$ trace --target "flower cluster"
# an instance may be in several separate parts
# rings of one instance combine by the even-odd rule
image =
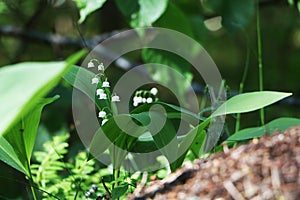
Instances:
[[[89,190],[85,193],[85,197],[89,197],[95,193],[96,191],[97,193],[98,187],[96,184],[93,184]]]
[[[150,103],[154,102],[158,100],[157,96],[158,90],[157,88],[153,87],[152,89],[148,91],[149,90],[140,90],[135,92],[135,96],[133,98],[133,106],[136,107],[140,105],[141,104]]]
[[[98,63],[100,62],[96,59],[91,59],[93,60],[90,60],[87,66],[87,68],[95,68],[97,64],[97,68],[99,72],[91,81],[91,84],[95,84],[97,85],[96,96],[97,96],[99,100],[107,100],[110,102],[120,102],[120,98],[118,95],[114,94],[112,95],[110,92],[109,87],[110,89],[110,84],[107,79],[104,72],[104,67],[103,63]],[[111,113],[111,109],[106,107],[99,111],[98,116],[101,120],[102,119],[101,125],[104,125],[108,120],[109,113],[108,115],[107,112]]]

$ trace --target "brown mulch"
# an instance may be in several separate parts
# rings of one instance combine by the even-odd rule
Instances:
[[[148,187],[138,190],[127,199],[155,199],[159,200],[172,199],[197,200],[216,199],[220,200],[225,199],[233,199],[237,200],[250,199],[258,200],[275,199],[295,200],[300,199],[300,125],[289,129],[282,133],[275,133],[270,136],[252,140],[249,144],[236,147],[227,151],[216,154],[206,159],[198,160],[193,163],[188,164],[174,173],[164,180],[151,182]]]

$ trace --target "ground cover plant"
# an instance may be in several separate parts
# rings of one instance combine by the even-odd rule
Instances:
[[[299,105],[299,86],[297,77],[299,58],[299,1],[243,1],[231,0],[227,2],[217,0],[196,2],[182,1],[120,1],[70,1],[58,0],[25,2],[13,1],[0,1],[1,24],[0,28],[1,40],[0,97],[0,157],[2,164],[0,195],[4,198],[53,199],[124,199],[127,194],[134,191],[138,183],[153,179],[161,179],[180,168],[184,162],[206,157],[223,150],[224,145],[229,148],[259,137],[300,124]],[[131,38],[148,39],[148,27],[171,29],[181,34],[161,39],[153,33],[150,38],[157,45],[162,43],[180,45],[177,52],[151,47],[129,51],[119,57],[117,53],[105,48],[109,41],[117,41],[114,47],[122,52],[124,48],[136,43]],[[223,75],[217,85],[206,84],[188,58],[194,58],[200,52],[209,52]],[[269,32],[278,24],[268,24],[281,7],[292,22],[285,20],[277,35]],[[144,70],[137,70],[132,78],[125,78],[126,89],[118,90],[118,82],[130,72],[141,64],[146,64]],[[182,34],[202,45],[192,48],[177,38]],[[96,121],[96,127],[80,128],[83,124]],[[136,35],[123,39],[129,32],[123,31],[133,28]],[[196,105],[189,101],[188,94],[195,93]],[[52,44],[47,46],[31,44],[31,40]],[[232,37],[236,41],[242,40],[243,45],[234,46]],[[208,44],[228,45],[225,52],[223,47],[214,47]],[[277,37],[278,44],[264,36]],[[50,12],[55,18],[46,24]],[[43,33],[53,27],[55,34]],[[155,151],[151,157],[138,157]],[[93,115],[85,115],[84,111],[93,110]],[[281,56],[275,63],[273,54]],[[141,84],[136,88],[133,84],[139,80]],[[122,112],[123,104],[129,112]],[[94,36],[108,30],[112,32]],[[288,77],[283,77],[282,73],[289,73]],[[97,27],[98,18],[103,20]],[[78,111],[82,118],[77,119]],[[240,49],[246,49],[242,55]],[[289,38],[287,45],[284,38]]]

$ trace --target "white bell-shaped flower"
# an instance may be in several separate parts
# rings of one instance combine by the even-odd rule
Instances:
[[[97,89],[96,94],[96,95],[100,95],[104,93],[104,90],[102,89]]]
[[[107,99],[107,94],[103,93],[101,93],[99,97],[99,99]]]
[[[110,87],[110,83],[108,81],[104,81],[102,85],[103,88]]]
[[[99,83],[99,79],[96,77],[95,76],[92,80],[92,84],[98,84]]]
[[[120,97],[118,95],[114,95],[113,97],[112,95],[112,102],[120,102]]]
[[[89,62],[87,67],[90,68],[91,68],[95,67],[94,63],[90,61],[91,62]]]
[[[109,120],[107,119],[103,119],[101,125],[102,126]]]
[[[151,94],[156,95],[158,93],[158,89],[154,87],[150,90],[150,92]]]
[[[154,100],[150,97],[149,96],[146,100],[147,103],[152,103],[153,101]]]
[[[103,63],[100,63],[98,66],[98,71],[104,71],[104,67]]]
[[[137,103],[142,103],[142,99],[144,98],[140,97],[135,97],[134,96],[133,101]]]
[[[106,116],[106,112],[104,111],[100,111],[98,114],[99,119],[100,118],[104,118]]]

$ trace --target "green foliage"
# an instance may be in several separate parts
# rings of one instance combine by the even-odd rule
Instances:
[[[166,28],[173,30],[178,31],[192,37],[194,36],[193,29],[191,22],[192,21],[188,18],[187,13],[183,12],[182,9],[173,2],[169,2],[166,10],[162,16],[162,17],[157,20],[154,25],[157,27],[161,27]],[[179,42],[181,41],[177,41],[175,42]],[[180,26],[177,25],[180,24]]]
[[[29,168],[30,158],[35,140],[36,132],[39,122],[42,110],[44,106],[54,101],[56,98],[41,100],[41,97],[47,94],[59,81],[62,74],[76,61],[81,57],[83,52],[80,52],[65,62],[39,63],[28,63],[18,64],[11,66],[7,66],[0,69],[0,77],[1,79],[0,90],[3,94],[0,101],[3,106],[0,109],[0,113],[3,118],[0,123],[0,135],[3,135],[7,142],[12,146],[8,146],[4,140],[2,148],[7,147],[4,157],[0,157],[10,165],[23,172],[25,171],[27,176],[30,175]],[[17,155],[19,162],[15,161],[16,155]],[[20,169],[19,161],[23,165]],[[8,156],[12,157],[9,159],[6,157]],[[7,88],[11,88],[8,91]]]
[[[157,20],[158,20],[165,11],[167,7],[168,1],[169,0],[159,0],[161,1],[150,0],[144,1],[146,0],[129,0],[125,1],[121,0],[116,0],[117,5],[120,10],[130,23],[131,26],[135,28],[142,27],[146,27],[150,26]]]
[[[292,118],[279,118],[270,122],[264,126],[259,127],[247,128],[234,133],[226,140],[227,142],[238,141],[242,141],[251,139],[261,137],[268,134],[272,133],[275,131],[283,131],[292,126],[300,125],[300,119]]]
[[[96,105],[98,109],[108,106],[107,101],[96,101],[95,99],[95,95],[96,85],[91,85],[91,82],[90,82],[95,76],[95,74],[81,67],[80,67],[73,65],[69,70],[68,72],[64,74],[63,78],[70,84],[74,87],[78,89],[88,96]],[[102,84],[101,80],[99,84]]]
[[[92,160],[88,160],[88,156],[86,152],[80,152],[73,158],[66,163],[65,158],[68,153],[68,145],[67,141],[69,138],[69,134],[61,134],[53,137],[51,141],[47,141],[43,146],[44,146],[43,150],[34,152],[34,156],[37,162],[31,165],[31,169],[34,181],[41,192],[42,190],[43,199],[51,199],[55,198],[60,199],[94,199],[97,197],[102,197],[107,196],[107,191],[101,183],[101,180],[105,177],[109,178],[112,174],[108,169],[104,168],[97,169],[96,161]],[[113,199],[116,199],[128,193],[129,191],[129,183],[135,182],[133,178],[129,178],[127,174],[123,174],[118,182],[122,181],[122,184],[110,191]],[[114,182],[105,182],[107,188],[110,188]],[[87,195],[92,187],[94,192]]]
[[[83,23],[88,15],[89,15],[93,12],[102,7],[106,1],[107,0],[73,0],[76,4],[78,8],[80,11],[80,19],[78,21],[79,23]]]
[[[260,109],[292,95],[291,93],[278,92],[272,91],[263,91],[261,92],[252,92],[241,94],[238,95],[233,97],[220,106],[212,115],[212,117],[229,114],[238,113],[242,113],[249,112]]]
[[[125,194],[126,194],[126,192],[128,189],[128,185],[126,184],[127,185],[123,185],[115,187],[112,192],[112,199],[114,200],[119,198]]]
[[[7,8],[5,3],[4,2],[0,2],[0,14],[4,12],[4,10],[5,12]]]
[[[159,63],[163,65],[168,66],[168,68],[159,68],[155,70],[150,66],[148,67],[148,71],[151,76],[153,80],[165,85],[165,86],[172,85],[176,84],[176,88],[178,88],[179,96],[184,97],[188,89],[191,84],[193,77],[190,64],[182,58],[172,53],[156,49],[152,49],[146,48],[148,49],[143,49],[142,53],[142,57],[145,63]],[[170,68],[172,68],[178,72],[186,79],[183,83],[182,80],[174,79],[172,77],[168,76],[170,73]],[[172,38],[168,38],[171,40],[165,42],[175,43],[175,42]]]
[[[4,117],[0,124],[1,148],[0,159],[16,169],[24,173],[28,178],[31,186],[33,197],[36,198],[35,192],[33,188],[33,182],[30,169],[30,159],[35,141],[36,133],[40,119],[41,114],[43,107],[57,99],[57,97],[46,99],[42,99],[59,81],[62,74],[84,54],[83,50],[68,59],[66,62],[34,63],[22,63],[11,66],[7,66],[0,69],[0,78],[1,82],[0,86],[0,90],[3,94],[0,102],[3,105],[0,109],[0,114]]]
[[[298,0],[287,0],[290,5],[293,6],[295,6],[298,10],[300,14],[300,1]]]
[[[85,193],[92,184],[94,180],[99,181],[100,177],[94,170],[95,161],[87,161],[87,155],[84,151],[77,154],[73,161],[74,163],[64,163],[64,157],[68,152],[67,147],[70,145],[66,142],[69,137],[68,133],[63,135],[53,137],[52,141],[48,141],[43,145],[45,150],[41,151],[34,152],[34,156],[38,162],[36,164],[32,164],[31,167],[34,180],[40,190],[45,191],[43,194],[44,198],[48,199],[52,199],[54,195],[57,199],[72,199],[76,196],[82,198],[84,197]],[[65,176],[61,175],[65,173]]]
[[[207,105],[205,95],[200,94],[201,108],[200,113],[191,113],[187,101],[184,108],[157,100],[137,107],[128,114],[116,114],[110,100],[99,101],[95,96],[95,89],[102,84],[102,79],[97,86],[89,82],[97,75],[87,70],[73,65],[81,56],[82,52],[63,62],[26,62],[0,67],[0,117],[0,160],[26,175],[32,189],[33,198],[57,199],[120,199],[133,190],[140,175],[121,174],[123,161],[134,163],[134,159],[130,159],[126,152],[145,153],[159,150],[162,155],[154,158],[168,167],[155,172],[160,179],[179,168],[185,160],[191,160],[211,154],[221,149],[220,132],[211,131],[209,126],[222,115],[251,112],[263,108],[291,95],[291,93],[269,91],[251,92],[238,95],[231,98],[210,115],[201,116],[207,110],[211,111],[211,105]],[[253,40],[254,28],[260,33],[260,18],[257,16],[257,27],[252,23],[256,5],[261,17],[262,42],[258,38],[258,58],[260,65],[260,89],[273,88],[298,92],[297,64],[300,60],[297,51],[300,43],[297,16],[280,2],[280,13],[277,7],[277,1],[271,2],[260,1],[266,6],[271,5],[268,9],[260,9],[257,0],[206,0],[202,1],[134,0],[75,0],[70,3],[76,3],[76,10],[66,1],[12,1],[0,1],[0,22],[1,46],[0,59],[2,63],[15,63],[27,60],[55,60],[59,57],[66,57],[69,53],[82,47],[77,31],[81,30],[80,37],[93,37],[85,41],[89,46],[97,34],[102,41],[102,31],[126,29],[126,19],[130,27],[136,28],[153,26],[172,29],[198,40],[210,53],[232,88],[237,89],[236,78],[239,72],[236,67],[242,66],[244,61],[243,49],[246,44],[248,50],[246,62],[249,67],[256,63],[256,52],[249,51],[254,47]],[[49,94],[52,89],[57,86],[63,74],[67,82],[84,93],[94,102],[97,109],[107,111],[106,122],[95,134],[89,149],[93,156],[84,152],[69,154],[68,134],[53,136],[52,140],[45,142],[43,150],[34,152],[35,163],[31,165],[31,156],[43,108],[57,99],[56,92]],[[169,66],[185,77],[186,81],[170,78],[167,68],[154,69],[150,66],[147,73],[156,81],[163,83],[167,86],[171,83],[177,87],[180,98],[185,99],[186,92],[192,81],[198,82],[199,78],[186,60],[170,52],[156,49],[143,49],[140,55],[129,56],[134,62],[155,63]],[[225,129],[228,138],[222,138],[230,146],[246,142],[251,139],[269,134],[276,130],[283,131],[288,127],[300,124],[300,120],[295,118],[279,118],[258,127],[248,126],[248,119],[244,121],[243,127],[251,127],[232,133]],[[204,21],[221,15],[223,28],[236,34],[230,34],[222,28],[216,31],[206,30]],[[173,38],[166,38],[164,42],[178,45],[192,56],[198,49],[186,48],[185,44]],[[243,78],[244,90],[252,90],[258,85],[250,81],[258,79],[249,74]],[[111,165],[106,168],[92,158],[103,153],[111,158]],[[63,87],[62,98],[58,103],[68,110],[71,104],[68,100],[69,90]],[[176,134],[179,120],[183,120],[188,129],[184,133]],[[286,113],[275,110],[265,118],[273,119]],[[289,4],[300,11],[300,0],[286,0]],[[288,81],[281,75],[284,70],[292,71]],[[59,125],[47,122],[41,126],[51,129]],[[73,20],[78,11],[80,15],[76,29],[71,25],[77,23]],[[50,45],[31,44],[32,40],[52,43]],[[156,111],[154,107],[163,107],[167,114]],[[45,121],[52,117],[49,110],[44,116]],[[74,126],[66,119],[63,123],[65,127]],[[42,192],[36,196],[34,187],[39,188]],[[111,74],[120,73],[114,68],[110,68]],[[44,34],[46,30],[53,30],[54,36],[50,34]],[[63,117],[70,118],[69,114],[61,112]],[[91,190],[95,185],[97,190],[89,194]],[[127,151],[116,150],[113,145]],[[242,43],[246,34],[247,44]],[[274,27],[280,31],[273,34]],[[265,65],[262,71],[262,56]],[[54,98],[43,98],[48,94]],[[101,9],[98,15],[91,15]],[[105,92],[111,97],[108,88]],[[163,163],[162,156],[168,159]],[[255,68],[248,69],[255,73]],[[72,146],[72,151],[79,150]],[[268,54],[261,56],[265,50]],[[263,70],[265,83],[263,87]],[[88,17],[89,21],[82,26]],[[100,125],[104,119],[99,119]],[[157,130],[163,123],[162,129]],[[72,144],[76,144],[72,137]],[[226,122],[225,126],[232,125]]]
[[[8,141],[2,136],[0,136],[0,157],[3,162],[7,164],[25,174],[27,174],[27,171],[23,164],[20,161],[14,149]]]
[[[95,157],[102,153],[109,148],[113,149],[113,145],[119,146],[121,150],[128,150],[132,149],[138,136],[142,135],[145,131],[145,128],[143,127],[136,128],[131,122],[131,117],[126,115],[119,115],[114,118],[112,118],[103,126],[96,132],[90,145],[90,153]],[[114,155],[113,161],[117,162],[113,164],[118,168],[120,168],[120,164],[124,161],[125,156],[123,151],[115,150],[118,152],[113,152],[113,150],[110,150],[111,155]],[[126,130],[122,130],[119,126],[126,127]],[[130,136],[132,135],[137,136],[137,137]],[[127,134],[131,132],[131,135]],[[118,125],[117,122],[115,122],[118,121]]]
[[[16,154],[18,158],[18,159],[26,170],[26,176],[30,175],[29,169],[28,169],[33,148],[36,136],[38,126],[40,119],[41,113],[44,106],[54,101],[59,97],[53,97],[55,98],[42,99],[31,111],[31,112],[24,116],[22,120],[7,131],[3,136],[10,144],[13,148],[13,152],[11,152],[11,150],[9,155],[14,156],[14,154]],[[7,163],[10,164],[11,166],[11,163]]]
[[[58,82],[61,75],[66,69],[67,65],[63,62],[55,62],[51,63],[26,63],[18,64],[11,66],[4,67],[0,69],[0,90],[2,94],[1,99],[1,105],[7,105],[0,108],[0,113],[4,120],[1,120],[0,125],[0,136],[4,133],[16,123],[32,109],[37,103],[39,99],[50,91]]]
[[[53,187],[53,184],[57,184],[57,183],[61,184],[61,178],[58,172],[63,171],[66,165],[62,162],[64,154],[68,153],[67,152],[68,143],[64,142],[70,137],[66,134],[61,136],[54,136],[51,141],[47,141],[44,145],[44,151],[38,151],[34,152],[34,156],[38,164],[32,164],[31,169],[34,181],[40,189],[42,189],[56,196],[61,189],[61,185],[58,187]]]
[[[1,105],[6,105],[0,107],[0,115],[4,118],[0,122],[0,135],[4,134],[5,132],[15,124],[33,108],[37,104],[41,97],[45,95],[59,82],[62,75],[67,71],[69,67],[73,64],[82,56],[84,52],[81,52],[71,57],[65,62],[49,62],[45,63],[41,62],[33,62],[21,63],[13,65],[0,68],[0,87],[1,97],[0,101]]]
[[[237,113],[243,113],[258,110],[276,102],[291,95],[290,93],[264,91],[262,92],[253,92],[241,94],[233,97],[224,103],[204,121],[197,126],[197,123],[203,119],[196,114],[176,106],[157,101],[151,104],[140,106],[132,111],[130,115],[116,115],[108,120],[95,134],[90,147],[91,154],[96,157],[108,149],[110,149],[110,154],[113,155],[112,161],[115,167],[119,169],[127,154],[122,151],[115,150],[112,145],[115,145],[126,152],[130,152],[134,149],[135,152],[148,152],[159,149],[163,155],[168,159],[171,170],[173,171],[180,167],[188,151],[191,150],[195,157],[199,157],[202,153],[210,151],[216,144],[220,136],[221,132],[213,132],[205,137],[205,129],[213,118],[223,115]],[[84,69],[80,69],[75,66],[65,75],[65,79],[74,86],[86,93],[90,99],[94,101],[94,95],[90,81],[94,74]],[[189,132],[180,137],[176,136],[176,128],[172,122],[173,119],[184,119],[188,118],[187,122],[192,126],[196,126],[195,128],[191,128]],[[164,121],[165,115],[154,110],[149,111],[149,108],[155,105],[163,105],[167,112],[167,118],[161,129],[157,131],[154,127],[161,127],[161,122]],[[136,129],[136,124],[132,124],[133,118],[143,125]],[[142,136],[148,133],[152,134],[146,139]],[[170,159],[175,157],[179,158],[175,161]],[[100,104],[97,105],[100,111],[102,108]],[[151,126],[148,125],[151,121]]]

